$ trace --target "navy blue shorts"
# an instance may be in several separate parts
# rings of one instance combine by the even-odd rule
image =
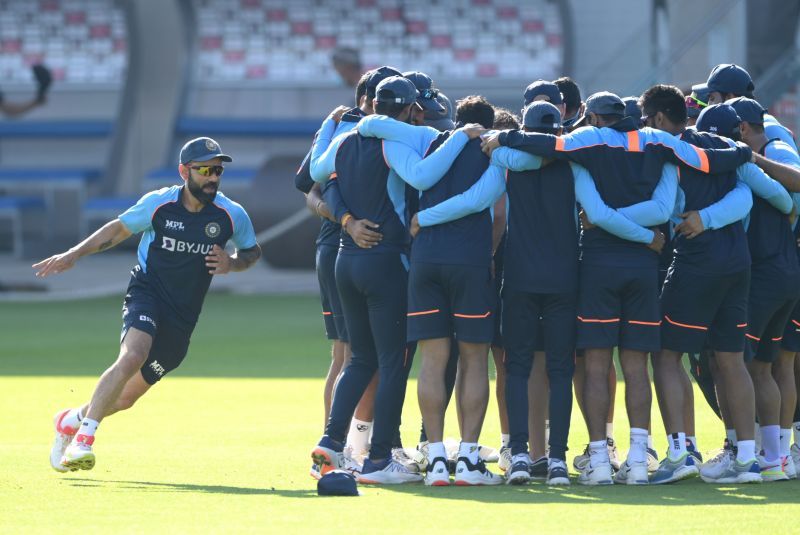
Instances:
[[[679,267],[672,267],[668,272],[661,294],[661,308],[663,319],[661,334],[661,342],[664,349],[685,353],[700,353],[707,340],[711,350],[727,352],[740,352],[744,350],[748,313],[748,299],[750,275],[749,268],[733,274],[723,275],[711,275],[688,273]]]
[[[781,344],[781,349],[788,351],[800,352],[800,303],[798,303],[793,310],[785,327]]]
[[[797,303],[799,282],[795,276],[789,280],[777,281],[768,276],[761,276],[754,272],[750,290],[749,305],[748,326],[746,335],[747,341],[745,352],[745,360],[749,362],[754,358],[762,362],[770,363],[776,361],[787,324]]]
[[[477,266],[437,264],[420,262],[411,264],[409,275],[408,297],[408,341],[415,341],[449,337],[455,335],[457,341],[472,343],[491,343],[494,335],[494,319],[496,303],[494,283],[489,269]]]
[[[597,349],[618,347],[626,349],[651,352],[660,350],[660,311],[658,297],[658,275],[656,267],[604,267],[582,263],[580,267],[580,278],[578,308],[577,349]]]
[[[335,280],[335,265],[339,248],[327,245],[318,245],[316,252],[316,269],[320,290],[320,294],[322,305],[322,309],[327,339],[348,342],[348,335],[340,299]]]
[[[162,377],[179,366],[187,354],[192,330],[163,320],[169,313],[161,303],[159,299],[153,294],[140,282],[132,278],[125,296],[123,307],[123,324],[120,340],[121,344],[131,327],[149,334],[153,339],[149,355],[147,359],[140,370],[144,379],[148,384],[152,385],[159,381]]]

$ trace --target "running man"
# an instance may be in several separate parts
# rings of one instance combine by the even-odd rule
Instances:
[[[250,218],[241,206],[218,192],[224,162],[233,161],[213,139],[202,137],[187,142],[180,151],[179,174],[185,183],[147,193],[133,206],[73,248],[33,264],[37,276],[44,277],[68,270],[82,257],[109,249],[136,233],[143,232],[138,251],[138,263],[133,269],[123,305],[123,322],[118,359],[102,375],[89,402],[79,407],[60,411],[55,416],[55,438],[50,457],[51,466],[58,472],[93,469],[96,457],[92,449],[97,429],[104,417],[129,408],[166,374],[178,367],[184,358],[206,294],[213,276],[249,269],[261,255]],[[231,256],[224,248],[228,240],[232,240],[237,249]]]

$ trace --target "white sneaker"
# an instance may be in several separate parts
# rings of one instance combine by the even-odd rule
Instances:
[[[530,472],[530,457],[526,454],[519,454],[512,459],[512,463],[508,470],[505,473],[506,483],[513,485],[520,485],[528,483],[531,479]]]
[[[330,472],[344,467],[344,456],[343,452],[337,450],[334,441],[327,436],[323,436],[319,443],[311,452],[312,464],[317,465],[321,476],[323,476]]]
[[[800,467],[800,446],[796,443],[791,446],[790,451],[790,456],[794,464],[795,468]]]
[[[724,484],[759,483],[763,481],[760,468],[756,459],[741,463],[732,456],[718,464],[724,469],[716,469],[712,474],[709,470],[704,474],[702,468],[700,473],[702,480],[708,483]]]
[[[411,456],[412,460],[412,463],[416,465],[416,471],[420,473],[424,473],[427,469],[428,465],[428,450],[429,442],[425,441],[419,443]]]
[[[646,461],[641,463],[633,463],[627,460],[620,466],[619,472],[618,470],[613,478],[615,483],[630,485],[645,485],[649,483],[648,472],[648,464]]]
[[[362,471],[362,466],[363,462],[359,462],[358,460],[348,456],[345,454],[342,459],[342,469],[347,471],[354,475],[356,475]]]
[[[791,455],[782,457],[783,469],[788,479],[797,479],[796,466]]]
[[[450,486],[450,476],[446,458],[438,457],[429,463],[424,482],[426,486]]]
[[[62,473],[70,471],[70,469],[62,465],[61,461],[67,448],[75,435],[77,431],[77,429],[61,425],[63,419],[70,410],[66,409],[57,413],[54,418],[55,438],[51,448],[50,457],[51,467],[55,470]]]
[[[568,470],[565,462],[559,459],[550,459],[549,461],[547,485],[552,486],[569,486],[570,484]]]
[[[573,466],[578,472],[582,472],[588,467],[590,459],[589,450],[589,445],[587,444],[584,449],[582,454],[575,456],[573,460]]]
[[[608,461],[599,463],[597,466],[592,466],[590,462],[580,474],[578,480],[580,484],[593,486],[596,485],[609,485],[613,484],[612,474],[613,470],[612,465]]]
[[[647,463],[649,472],[654,472],[658,470],[659,466],[659,461],[657,452],[653,449],[648,447],[647,450]]]
[[[479,458],[487,463],[495,463],[499,462],[499,458],[500,456],[498,450],[490,447],[479,445]]]
[[[419,466],[404,448],[392,448],[392,458],[397,462],[407,467],[411,472],[420,473],[420,469]]]
[[[512,461],[511,448],[506,446],[500,447],[499,453],[498,468],[504,472],[507,472],[510,467],[511,469]]]
[[[609,457],[609,461],[612,467],[615,471],[620,469],[621,462],[620,462],[616,446],[613,438],[609,437],[607,439],[607,448]]]
[[[482,460],[479,460],[477,464],[473,464],[465,457],[459,457],[457,463],[455,477],[455,485],[460,486],[474,486],[497,485],[504,483],[502,477],[489,471]]]
[[[360,474],[356,476],[356,480],[360,483],[367,484],[398,484],[419,482],[423,480],[423,476],[419,473],[411,472],[407,466],[392,459],[381,468],[377,465],[373,464],[370,459],[366,459]]]
[[[760,470],[761,477],[763,482],[787,481],[789,478],[784,469],[784,463],[785,457],[779,458],[773,462],[768,462],[764,457],[759,455],[757,459]]]
[[[95,464],[95,455],[92,450],[92,444],[94,440],[93,436],[88,437],[85,435],[77,435],[65,450],[60,463],[67,469],[73,471],[78,469],[89,470],[93,468]]]

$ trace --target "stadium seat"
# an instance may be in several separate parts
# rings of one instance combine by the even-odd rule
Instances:
[[[25,253],[27,236],[43,238],[45,229],[45,202],[43,198],[30,196],[9,196],[0,198],[0,219],[7,219],[10,223],[12,251],[15,258],[22,258]]]
[[[137,202],[138,197],[99,197],[90,199],[83,204],[81,212],[81,236],[87,236],[99,227],[96,223],[99,219],[103,224],[113,219]]]
[[[222,184],[221,191],[227,191],[236,190],[240,191],[250,189],[255,178],[259,170],[251,168],[232,168],[225,171]],[[142,192],[146,192],[165,187],[181,184],[181,180],[176,167],[165,167],[151,171],[142,182]]]

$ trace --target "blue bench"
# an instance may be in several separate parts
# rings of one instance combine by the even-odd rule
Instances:
[[[81,236],[87,236],[92,230],[91,221],[101,219],[105,223],[113,219],[133,205],[138,201],[139,197],[98,197],[87,200],[83,205],[81,212]]]
[[[5,197],[0,197],[0,218],[6,218],[11,222],[12,250],[14,257],[19,258],[23,257],[25,231],[30,225],[30,219],[38,219],[38,223],[40,228],[40,234],[44,235],[44,217],[45,203],[44,199],[40,197],[24,196],[9,196]]]
[[[285,120],[267,119],[234,119],[183,117],[178,120],[176,126],[176,133],[186,137],[206,136],[279,137],[296,137],[311,138],[320,127],[320,120],[316,119],[312,120],[306,119],[297,120],[289,119]]]
[[[0,137],[32,138],[30,137],[43,138],[50,137],[67,138],[71,137],[88,138],[106,137],[111,135],[113,131],[113,125],[112,121],[98,120],[79,121],[69,120],[14,120],[10,121],[0,121]]]

